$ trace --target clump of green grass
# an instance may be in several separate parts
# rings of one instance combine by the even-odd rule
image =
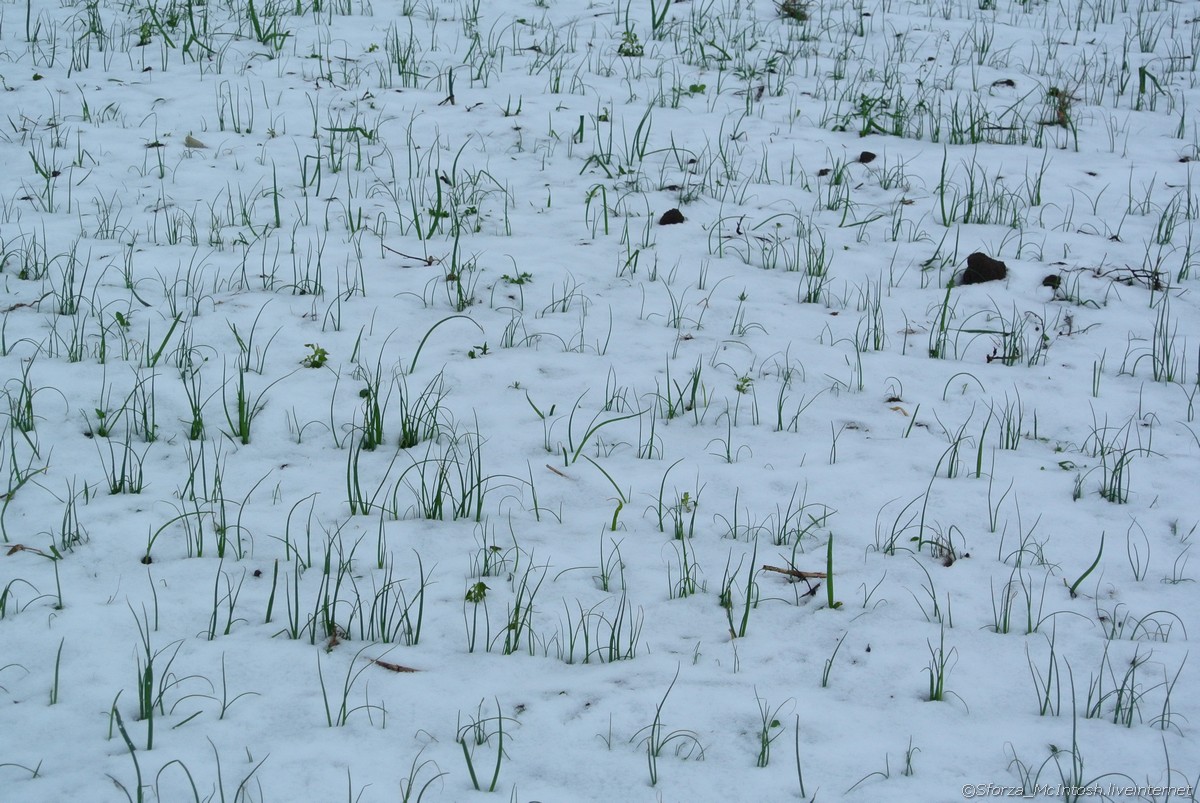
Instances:
[[[799,22],[805,22],[809,20],[808,3],[801,0],[783,0],[777,4],[777,9],[781,17]]]

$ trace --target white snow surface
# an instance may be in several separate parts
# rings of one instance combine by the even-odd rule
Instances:
[[[1048,799],[1193,800],[1200,777],[1200,702],[1191,635],[1200,635],[1191,540],[1198,526],[1200,311],[1197,307],[1200,3],[1117,0],[567,2],[398,0],[2,3],[0,17],[0,735],[0,798],[6,801],[464,801],[487,794],[514,801],[949,801],[1017,793]],[[1004,261],[1004,280],[961,283],[973,252]]]

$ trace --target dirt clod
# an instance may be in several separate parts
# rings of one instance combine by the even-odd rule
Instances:
[[[1007,268],[1004,262],[992,258],[981,252],[976,252],[969,255],[967,259],[967,267],[962,276],[961,284],[966,285],[1002,280],[1007,277]]]

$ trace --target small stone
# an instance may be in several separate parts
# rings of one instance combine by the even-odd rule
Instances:
[[[1056,290],[1061,286],[1061,277],[1057,274],[1051,274],[1044,277],[1042,284],[1044,286]]]
[[[857,161],[862,164],[868,164],[876,159],[878,157],[875,153],[868,151],[864,151],[860,153]]]
[[[1007,277],[1007,268],[1004,262],[992,258],[981,252],[976,252],[969,255],[967,259],[967,267],[962,276],[961,284],[966,285],[1002,280]]]
[[[185,147],[191,149],[204,149],[208,147],[206,144],[190,135],[186,135],[184,141]]]
[[[659,219],[659,225],[670,225],[683,223],[686,220],[678,208],[673,208],[666,211]]]

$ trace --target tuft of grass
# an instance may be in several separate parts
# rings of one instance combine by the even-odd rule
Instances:
[[[703,759],[705,751],[696,732],[689,730],[680,730],[666,731],[663,722],[662,714],[668,698],[679,677],[679,667],[663,696],[656,705],[654,717],[650,724],[638,730],[630,739],[631,743],[638,740],[645,746],[646,751],[650,785],[656,787],[659,779],[658,759],[665,748],[674,743],[676,755],[686,759],[694,756],[699,760]]]
[[[475,770],[474,755],[476,749],[490,743],[494,736],[496,743],[495,751],[496,755],[492,776],[485,790],[493,793],[496,789],[503,762],[507,756],[505,752],[505,735],[504,726],[506,722],[517,722],[513,718],[504,716],[497,698],[495,704],[497,713],[493,716],[483,716],[481,702],[475,716],[469,716],[469,720],[465,725],[460,723],[457,730],[456,741],[460,744],[471,781],[475,791],[485,791]]]
[[[779,14],[783,18],[797,22],[806,22],[810,19],[809,8],[810,3],[805,0],[782,0],[782,2],[777,2],[776,7]]]

